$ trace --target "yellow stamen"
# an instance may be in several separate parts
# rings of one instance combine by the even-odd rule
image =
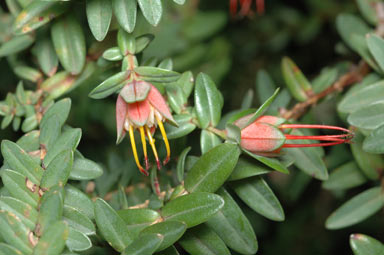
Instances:
[[[139,129],[140,130],[141,140],[143,148],[144,157],[145,161],[146,169],[147,170],[149,169],[149,165],[148,160],[147,151],[145,135],[144,128],[142,125]]]
[[[162,122],[156,115],[156,119],[162,135],[165,146],[166,146],[167,156],[163,163],[165,165],[170,159],[170,147],[168,139]]]
[[[146,133],[149,140],[149,142],[151,146],[156,160],[157,166],[157,167],[160,171],[161,166],[160,165],[160,160],[159,162],[157,151],[155,145],[155,141],[152,137],[150,130],[148,127],[149,126],[145,126]]]
[[[134,156],[135,161],[138,167],[141,172],[148,176],[148,172],[145,170],[144,170],[139,161],[136,146],[134,136],[133,128],[130,124],[129,128],[129,132],[131,144]]]

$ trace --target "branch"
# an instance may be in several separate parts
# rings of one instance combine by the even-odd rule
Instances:
[[[367,75],[370,69],[367,63],[362,60],[357,67],[353,67],[349,72],[341,76],[338,80],[325,90],[317,94],[310,96],[305,102],[297,103],[291,110],[285,111],[280,115],[286,119],[291,119],[295,120],[301,117],[305,112],[307,108],[314,105],[321,99],[333,93],[343,91],[343,89],[350,85],[360,81]]]

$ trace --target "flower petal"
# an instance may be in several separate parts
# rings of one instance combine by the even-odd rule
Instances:
[[[157,88],[152,85],[151,84],[151,88],[148,94],[148,97],[147,97],[150,103],[161,115],[165,117],[167,121],[168,121],[172,124],[177,126],[177,124],[173,118],[171,113],[166,103],[166,102],[161,94],[157,89]]]
[[[270,124],[254,122],[250,125],[241,131],[241,147],[247,150],[254,152],[269,152],[274,151],[284,145],[285,139],[285,135],[278,129]]]
[[[137,126],[142,126],[146,125],[151,112],[151,107],[148,101],[149,100],[144,100],[144,101],[128,104],[128,115],[129,121],[136,125]]]
[[[125,135],[124,124],[127,112],[127,104],[121,96],[119,95],[117,99],[116,106],[116,121],[117,135],[117,139],[116,144],[120,143],[123,139]]]

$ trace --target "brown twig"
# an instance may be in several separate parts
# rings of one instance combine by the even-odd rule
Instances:
[[[294,107],[289,110],[284,112],[281,114],[283,118],[296,120],[304,114],[307,108],[314,105],[321,99],[335,92],[340,92],[346,87],[354,83],[361,81],[368,73],[370,69],[367,63],[362,60],[357,67],[355,66],[348,72],[340,77],[338,80],[325,90],[321,92],[310,97],[304,102],[297,103]]]

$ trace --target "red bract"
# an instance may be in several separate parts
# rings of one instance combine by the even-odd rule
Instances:
[[[310,147],[329,146],[349,142],[353,137],[352,132],[347,129],[335,126],[319,125],[291,124],[283,124],[285,119],[273,116],[263,116],[241,130],[241,147],[256,154],[260,154],[277,153],[281,148],[304,147]],[[344,134],[332,135],[308,136],[293,135],[284,133],[284,130],[289,129],[304,129],[326,129],[342,131]],[[291,144],[286,143],[286,140],[311,140],[324,141],[319,143],[299,144]],[[236,121],[235,124],[239,126],[244,126],[252,116],[248,115]]]
[[[246,16],[250,16],[252,13],[251,8],[252,0],[230,0],[230,12],[233,17],[235,17],[237,14],[242,17]],[[264,10],[264,0],[256,0],[256,10],[258,14],[263,14]],[[238,4],[240,4],[240,9],[238,13],[238,10]]]
[[[117,143],[121,142],[127,131],[129,134],[135,161],[140,171],[146,175],[148,175],[147,169],[148,171],[149,166],[146,143],[146,138],[147,138],[153,151],[156,162],[159,170],[161,166],[155,145],[155,141],[152,136],[157,126],[159,127],[167,150],[167,156],[163,163],[166,164],[170,158],[170,147],[163,124],[164,121],[168,121],[177,126],[166,103],[160,92],[151,84],[144,81],[139,81],[133,80],[125,85],[119,94],[116,104]],[[138,158],[134,135],[134,130],[139,130],[143,149],[146,169],[142,167]]]

